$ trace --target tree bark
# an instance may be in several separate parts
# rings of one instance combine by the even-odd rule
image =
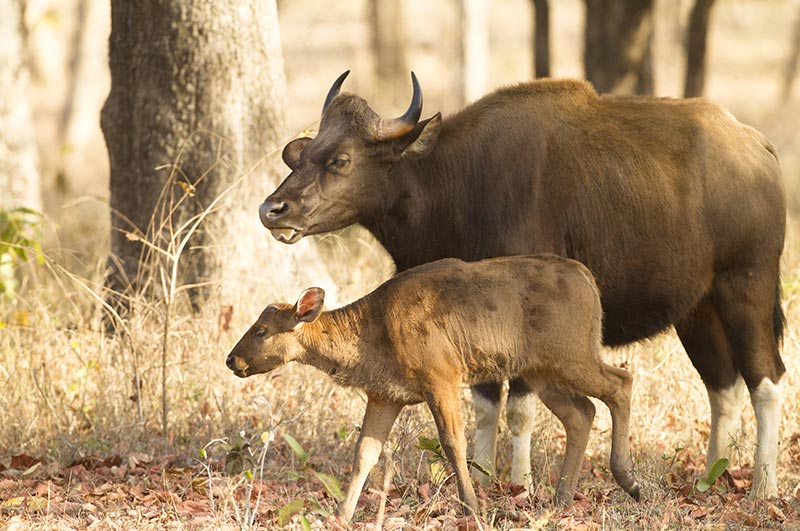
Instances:
[[[182,222],[210,208],[216,212],[200,224],[181,263],[181,283],[217,282],[233,259],[253,260],[252,249],[238,249],[245,257],[231,256],[231,246],[236,244],[244,222],[248,231],[258,231],[257,200],[240,184],[221,201],[215,200],[270,151],[279,149],[284,137],[284,105],[285,83],[275,0],[222,0],[200,3],[185,0],[112,0],[112,30],[110,40],[111,91],[100,115],[110,161],[111,250],[109,284],[116,291],[146,289],[151,278],[147,248],[129,234],[134,234],[166,249]],[[260,165],[246,177],[260,184],[277,181],[277,165]]]
[[[406,38],[403,20],[403,2],[399,0],[368,0],[368,15],[371,44],[374,56],[375,93],[373,98],[380,106],[388,105],[400,108],[406,106],[409,92],[409,72],[406,56]]]
[[[652,62],[652,43],[654,31],[653,18],[653,0],[585,0],[586,12],[584,61],[586,78],[601,92],[624,94],[652,94],[654,90]]]
[[[696,0],[690,15],[686,48],[687,62],[684,92],[684,98],[701,96],[704,91],[706,72],[707,42],[708,29],[711,12],[716,0]]]
[[[550,41],[549,4],[548,0],[532,0],[534,11],[534,21],[533,25],[534,39],[533,53],[534,57],[534,76],[537,78],[550,76]]]
[[[22,27],[23,3],[19,0],[0,0],[0,52],[0,85],[3,91],[0,101],[0,209],[9,209],[22,206],[41,211],[42,205],[38,156],[32,124],[31,106],[28,100],[29,88],[29,74],[24,59],[26,55]]]

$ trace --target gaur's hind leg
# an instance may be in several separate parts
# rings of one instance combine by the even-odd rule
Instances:
[[[507,423],[512,435],[512,453],[511,474],[510,481],[525,486],[526,491],[530,491],[531,485],[531,465],[530,461],[531,449],[531,438],[534,427],[535,414],[538,400],[533,389],[523,379],[514,379],[509,382],[509,392],[506,407],[506,415]]]
[[[707,457],[707,468],[719,458],[731,458],[732,441],[736,439],[741,427],[741,413],[744,402],[745,384],[734,364],[732,349],[719,316],[710,298],[706,297],[681,321],[675,324],[677,333],[687,353],[706,386],[710,405],[711,417]]]
[[[475,436],[473,456],[473,461],[492,476],[495,472],[496,448],[499,420],[502,384],[496,383],[488,383],[472,386],[471,390],[475,415]],[[472,477],[486,486],[491,478],[476,468],[472,468]]]
[[[750,268],[740,272],[732,271],[720,275],[715,279],[712,297],[733,353],[733,362],[748,387],[757,422],[757,443],[754,466],[754,476],[750,494],[752,498],[777,496],[777,465],[781,408],[780,380],[785,370],[779,351],[783,322],[783,314],[780,306],[778,280],[778,260],[773,266],[760,269]]]
[[[556,495],[556,504],[565,505],[572,502],[585,453],[595,412],[595,408],[592,402],[585,396],[579,395],[560,387],[549,385],[539,390],[539,396],[545,405],[563,424],[566,434],[566,447],[564,459],[561,469]]]

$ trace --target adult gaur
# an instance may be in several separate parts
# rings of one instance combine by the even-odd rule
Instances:
[[[278,240],[287,243],[361,222],[390,253],[399,271],[448,256],[473,261],[495,256],[551,252],[584,262],[598,280],[604,314],[603,343],[613,347],[646,338],[673,326],[706,387],[712,411],[707,464],[730,453],[729,438],[738,428],[745,384],[758,422],[752,497],[776,495],[781,376],[785,371],[779,351],[785,321],[780,302],[779,261],[784,244],[786,200],[775,150],[762,133],[737,121],[727,110],[706,100],[598,95],[587,82],[572,80],[540,80],[499,89],[444,120],[440,113],[420,122],[423,95],[414,74],[412,104],[401,118],[381,119],[360,96],[339,92],[347,72],[328,91],[317,137],[295,139],[284,148],[283,159],[293,171],[260,207],[260,219]],[[514,443],[511,481],[522,482],[529,469],[532,394],[523,381],[511,380],[507,410]],[[494,463],[500,384],[490,382],[472,387],[476,413],[476,461],[491,469]],[[595,409],[569,393],[551,390],[539,396],[566,425],[568,439],[575,419],[592,415]]]

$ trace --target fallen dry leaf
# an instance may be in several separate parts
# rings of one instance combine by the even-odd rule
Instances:
[[[784,512],[780,508],[770,502],[767,507],[767,512],[771,519],[781,522],[785,521],[786,517]]]
[[[37,459],[25,454],[18,455],[12,456],[11,461],[9,468],[19,470],[24,470],[28,469],[33,466],[41,463],[41,460]]]
[[[418,494],[423,501],[428,501],[430,498],[430,483],[427,482],[420,485],[417,490]]]
[[[707,506],[702,506],[690,511],[689,516],[694,519],[701,519],[714,512],[715,508]]]
[[[456,519],[454,523],[459,531],[476,531],[486,529],[488,528],[487,524],[477,515],[472,515],[464,517]]]
[[[588,520],[571,517],[566,517],[559,520],[556,528],[565,531],[595,531],[602,528],[598,523]]]

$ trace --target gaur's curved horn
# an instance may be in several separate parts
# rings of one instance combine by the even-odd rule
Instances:
[[[345,79],[351,71],[347,70],[339,76],[335,81],[331,87],[326,97],[323,107],[322,111],[322,115],[324,115],[327,108],[336,95],[338,94]]]
[[[394,139],[404,135],[412,130],[419,120],[421,114],[423,101],[421,88],[414,72],[411,72],[413,91],[412,100],[410,105],[406,112],[400,117],[392,119],[379,119],[374,123],[373,130],[373,138],[377,141],[382,141]]]

